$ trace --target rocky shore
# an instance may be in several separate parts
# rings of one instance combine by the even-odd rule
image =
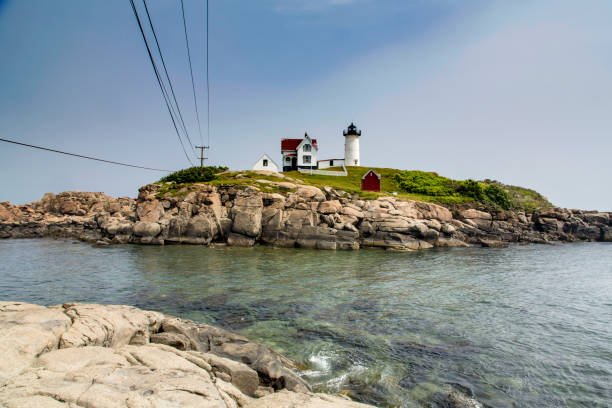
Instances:
[[[328,187],[321,188],[282,181],[259,180],[264,187],[196,184],[171,192],[163,184],[151,184],[141,188],[137,199],[110,197],[102,193],[66,192],[55,195],[49,192],[39,201],[26,205],[12,205],[7,202],[0,203],[0,238],[70,237],[98,243],[173,244],[252,246],[258,243],[284,247],[331,249],[353,249],[372,247],[401,250],[416,250],[437,247],[458,247],[474,245],[497,247],[513,243],[547,243],[559,241],[612,241],[612,213],[554,208],[532,213],[474,208],[448,208],[430,203],[415,201],[402,201],[394,197],[384,197],[368,201]]]
[[[339,395],[316,394],[295,372],[295,363],[266,347],[252,342],[242,336],[220,328],[126,306],[82,304],[67,304],[49,307],[17,302],[0,302],[0,406],[8,408],[36,407],[43,408],[70,407],[98,408],[113,407],[208,407],[229,408],[336,407],[357,408],[366,406]]]

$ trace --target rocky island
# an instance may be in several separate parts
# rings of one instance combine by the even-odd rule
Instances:
[[[517,208],[508,210],[469,202],[450,205],[444,205],[383,194],[366,199],[357,193],[344,191],[331,186],[307,184],[304,180],[288,177],[281,173],[259,172],[230,172],[229,176],[212,183],[155,183],[141,187],[137,198],[114,198],[101,193],[78,192],[48,193],[40,200],[27,205],[12,205],[8,202],[0,203],[0,238],[71,237],[100,244],[123,243],[163,245],[177,244],[249,246],[262,244],[286,247],[351,250],[370,247],[400,250],[418,250],[436,247],[461,247],[474,245],[497,247],[515,243],[547,243],[559,241],[612,241],[612,217],[610,213],[567,209],[550,206],[528,210]]]

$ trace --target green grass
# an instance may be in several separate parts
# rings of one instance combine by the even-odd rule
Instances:
[[[255,186],[265,192],[283,193],[288,190],[282,190],[278,187],[258,180],[266,180],[276,182],[286,181],[319,187],[327,186],[353,194],[358,194],[360,198],[369,200],[393,194],[400,200],[410,200],[430,202],[450,207],[463,204],[477,205],[483,207],[500,207],[493,203],[487,194],[496,188],[486,188],[493,185],[502,189],[510,200],[510,208],[530,212],[541,209],[554,207],[547,199],[535,191],[521,187],[505,185],[496,181],[486,180],[479,182],[473,182],[459,181],[439,176],[435,173],[429,173],[417,171],[408,171],[386,168],[354,167],[346,167],[348,173],[347,177],[320,175],[311,175],[306,173],[292,172],[281,173],[295,181],[287,180],[272,176],[259,174],[251,171],[229,171],[215,174],[215,178],[205,183],[216,186],[231,185],[241,189],[250,186]],[[381,176],[381,193],[361,191],[361,180],[364,174],[371,169]],[[187,194],[194,183],[166,183],[159,192],[157,196],[179,196]],[[411,192],[403,190],[400,186],[407,187],[397,181],[408,174],[412,183]],[[480,188],[485,196],[479,194]],[[475,187],[478,194],[473,194]],[[324,170],[337,170],[333,168]]]
[[[396,191],[398,199],[433,202],[443,204],[454,204],[473,201],[462,197],[446,196],[438,196],[436,197],[424,194],[403,192],[399,189],[395,179],[395,175],[401,173],[401,170],[386,168],[354,167],[346,167],[348,175],[345,177],[321,175],[312,175],[295,172],[290,172],[282,173],[288,176],[302,181],[305,184],[311,185],[319,187],[324,186],[329,186],[335,189],[345,191],[352,194],[356,194],[365,199],[375,199],[382,196],[387,196]],[[381,176],[381,193],[361,191],[361,180],[364,174],[371,169]]]
[[[530,213],[536,210],[541,210],[555,207],[554,205],[547,200],[543,195],[533,190],[517,186],[505,185],[496,181],[485,180],[485,184],[496,184],[503,188],[508,193],[510,200],[515,207]]]
[[[179,197],[184,196],[197,188],[191,188],[196,184],[207,184],[215,186],[234,186],[238,188],[245,188],[249,186],[254,186],[260,188],[263,192],[278,193],[286,192],[289,190],[281,189],[277,186],[262,182],[257,180],[266,180],[276,182],[285,181],[277,177],[259,174],[249,171],[228,171],[230,172],[217,173],[213,179],[208,181],[203,181],[183,183],[171,182],[165,182],[161,180],[158,183],[163,185],[157,194],[157,198],[172,197]],[[237,175],[246,176],[243,178],[236,178]]]

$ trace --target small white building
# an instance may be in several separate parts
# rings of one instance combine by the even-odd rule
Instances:
[[[279,172],[279,168],[277,164],[266,154],[265,154],[253,165],[252,170],[265,170],[275,172]]]
[[[333,167],[342,167],[346,164],[344,159],[327,159],[325,160],[319,160],[318,163],[318,168],[321,169],[325,169]]]

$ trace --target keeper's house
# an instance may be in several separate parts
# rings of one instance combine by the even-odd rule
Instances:
[[[284,171],[295,171],[299,169],[317,169],[318,145],[316,139],[311,139],[306,132],[303,139],[281,139],[282,167]]]

